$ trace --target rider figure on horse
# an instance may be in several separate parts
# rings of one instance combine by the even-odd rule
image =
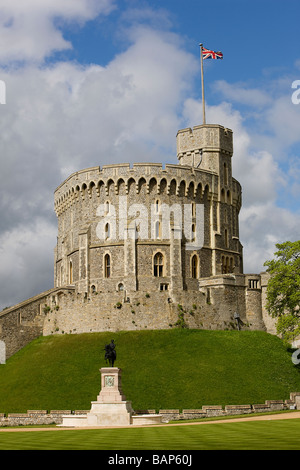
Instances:
[[[115,362],[116,358],[115,344],[113,338],[110,343],[105,346],[105,359],[107,363],[107,359],[108,360],[111,367],[113,367]]]

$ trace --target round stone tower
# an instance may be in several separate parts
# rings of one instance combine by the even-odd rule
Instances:
[[[188,290],[197,291],[199,287],[198,280],[219,274],[243,272],[242,249],[239,239],[239,228],[238,217],[241,206],[241,185],[232,177],[231,160],[233,151],[232,131],[218,125],[202,125],[189,129],[180,130],[177,135],[177,153],[179,164],[163,166],[155,163],[118,164],[84,169],[71,175],[55,190],[55,209],[58,219],[58,235],[55,253],[55,287],[74,285],[78,293],[130,291],[173,291]]]

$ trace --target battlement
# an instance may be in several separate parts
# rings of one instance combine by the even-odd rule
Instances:
[[[131,168],[130,164],[116,164],[93,167],[81,170],[72,174],[56,189],[54,194],[55,204],[55,210],[64,210],[70,203],[70,201],[75,201],[79,196],[83,198],[90,197],[95,190],[99,197],[101,185],[105,187],[107,196],[110,188],[113,184],[115,195],[119,194],[119,187],[122,182],[126,185],[126,195],[129,189],[130,184],[135,184],[137,195],[139,190],[141,183],[146,181],[147,193],[149,193],[151,186],[156,184],[158,193],[161,184],[165,182],[169,193],[171,183],[175,184],[178,192],[181,184],[185,184],[186,192],[192,183],[196,189],[200,183],[203,192],[206,186],[211,192],[212,188],[211,180],[213,172],[201,168],[201,170],[193,167],[175,164],[166,164],[165,169],[161,163],[134,163]]]
[[[204,125],[194,126],[193,129],[189,128],[177,131],[177,155],[191,151],[207,149],[222,151],[232,154],[233,152],[233,143],[232,130],[219,125],[211,124],[206,124]]]
[[[228,169],[231,164],[229,160],[231,159],[233,153],[232,132],[231,130],[217,124],[203,124],[203,125],[180,130],[177,134],[177,155],[180,165],[186,165],[204,170],[213,171],[219,174],[220,170],[220,161],[227,164]]]

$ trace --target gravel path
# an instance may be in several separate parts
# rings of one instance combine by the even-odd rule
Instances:
[[[274,414],[272,415],[255,416],[251,416],[236,418],[231,418],[223,420],[217,420],[196,422],[174,423],[153,425],[147,426],[148,425],[135,426],[109,427],[89,427],[85,428],[57,427],[38,427],[36,428],[32,427],[4,428],[0,428],[0,432],[14,432],[49,431],[79,430],[90,429],[113,429],[128,428],[147,427],[170,426],[199,425],[206,424],[216,424],[220,423],[224,424],[229,423],[251,421],[257,421],[292,419],[300,418],[300,411],[294,411],[296,412]]]

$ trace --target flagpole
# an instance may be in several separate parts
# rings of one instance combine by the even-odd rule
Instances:
[[[200,50],[201,68],[201,73],[202,91],[202,99],[203,117],[203,124],[206,124],[205,111],[205,105],[204,88],[204,81],[203,64],[203,45],[201,42],[200,46]]]

